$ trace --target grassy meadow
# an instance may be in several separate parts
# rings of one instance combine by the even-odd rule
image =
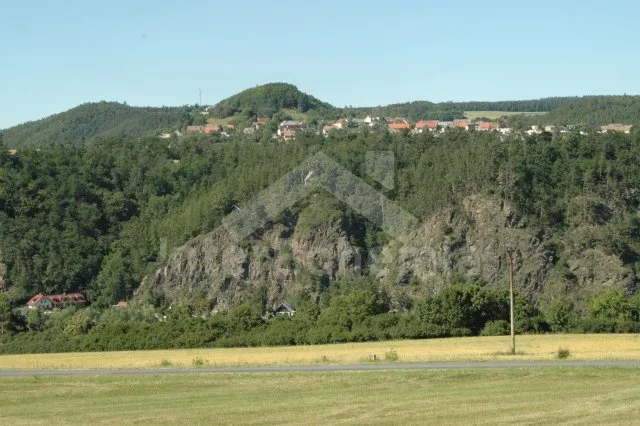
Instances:
[[[571,360],[595,360],[640,359],[640,336],[632,334],[556,335],[529,335],[517,336],[516,342],[517,356],[507,355],[510,340],[508,336],[478,337],[393,341],[306,346],[196,349],[144,351],[100,352],[45,354],[0,355],[0,369],[60,369],[131,368],[213,366],[296,365],[327,363],[339,364],[368,362],[372,353],[379,361],[392,360],[397,356],[397,362],[458,361],[531,360],[551,360],[555,358],[560,348],[567,349]]]
[[[583,424],[636,424],[640,414],[640,370],[619,368],[538,368],[534,369],[511,369],[322,373],[282,373],[163,375],[76,377],[40,377],[4,378],[0,380],[0,424],[123,424],[135,423],[158,424],[410,424],[553,424],[560,423]]]
[[[519,115],[530,116],[543,115],[548,113],[546,112],[521,112],[499,111],[465,111],[465,117],[471,120],[474,120],[478,118],[483,117],[487,118],[491,120],[495,120],[500,118],[504,116],[515,116]]]

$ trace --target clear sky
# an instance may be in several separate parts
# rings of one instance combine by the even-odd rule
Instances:
[[[212,104],[241,90],[263,83],[280,81],[296,84],[300,89],[336,106],[371,106],[415,100],[441,101],[527,99],[547,96],[640,93],[640,1],[544,0],[468,0],[342,1],[157,0],[61,0],[3,1],[0,10],[0,129],[62,111],[88,101],[111,100],[136,105],[180,105],[198,102],[198,89],[202,89],[202,104]]]

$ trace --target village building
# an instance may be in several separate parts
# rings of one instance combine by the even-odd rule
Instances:
[[[295,310],[287,303],[285,302],[280,305],[274,310],[274,314],[277,316],[287,316],[291,317],[295,314]]]
[[[364,121],[367,125],[372,126],[376,123],[380,121],[380,117],[376,116],[369,115],[364,118]]]
[[[286,140],[294,139],[297,132],[302,132],[307,130],[308,126],[306,122],[300,121],[288,120],[280,123],[277,133],[277,137]]]
[[[408,122],[393,122],[388,124],[388,128],[390,132],[395,133],[402,132],[400,131],[406,130],[410,130],[411,126]]]
[[[476,123],[476,130],[485,131],[491,131],[498,130],[499,128],[499,124],[494,122],[481,121],[481,122]]]
[[[54,308],[58,308],[70,305],[83,305],[86,303],[86,299],[82,293],[67,293],[51,295],[46,295],[39,293],[31,298],[27,303],[27,307],[31,309],[39,309],[50,310]]]
[[[469,129],[470,122],[466,119],[456,119],[453,121],[453,125],[456,127],[461,128],[467,130]]]
[[[438,122],[434,120],[422,120],[417,122],[415,126],[415,131],[416,129],[417,133],[421,133],[425,131],[436,131],[438,127]]]

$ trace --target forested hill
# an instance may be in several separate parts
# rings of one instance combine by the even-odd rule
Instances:
[[[98,103],[87,103],[58,114],[53,115],[37,121],[28,122],[2,131],[5,145],[9,147],[43,146],[53,144],[72,145],[101,138],[114,137],[139,137],[165,129],[176,128],[186,125],[189,119],[189,113],[182,107],[134,107],[114,102],[100,102]]]
[[[585,113],[593,106],[591,98],[571,97],[549,97],[540,99],[526,100],[494,101],[447,102],[435,103],[424,101],[419,101],[387,105],[388,106],[345,108],[347,115],[360,116],[371,114],[386,117],[404,117],[415,121],[423,119],[450,120],[465,117],[465,111],[492,111],[515,112],[548,112],[560,109],[564,111],[571,106],[580,108]],[[601,96],[597,98],[611,103],[622,109],[626,108],[614,97]],[[620,115],[616,112],[612,115]],[[541,121],[547,118],[540,118]]]
[[[306,112],[310,110],[334,110],[333,106],[299,90],[296,86],[285,83],[270,83],[245,90],[221,101],[210,110],[210,114],[218,118],[225,118],[239,113],[250,116],[256,115],[269,117],[283,109],[294,109],[302,112]]]
[[[588,96],[571,99],[567,98],[567,101],[563,102],[543,117],[536,117],[535,120],[542,124],[570,124],[588,126],[596,126],[614,123],[621,123],[637,125],[640,124],[640,96],[628,96]]]
[[[426,119],[451,120],[464,117],[466,111],[538,112],[548,112],[541,115],[512,117],[526,124],[554,124],[593,127],[617,122],[636,125],[640,124],[640,96],[597,96],[545,98],[534,100],[483,102],[450,102],[436,103],[425,101],[418,101],[373,107],[353,107],[337,108],[301,91],[294,85],[283,83],[270,83],[243,91],[220,102],[210,109],[208,117],[217,118],[236,117],[239,122],[250,122],[258,116],[274,117],[278,113],[283,113],[283,117],[296,113],[302,119],[317,120],[374,115],[382,117],[403,117],[413,121]],[[174,129],[182,129],[196,120],[203,124],[205,116],[194,113],[197,107],[193,106],[155,108],[151,107],[134,107],[114,102],[85,103],[65,112],[36,121],[29,122],[1,131],[4,135],[4,145],[10,148],[33,147],[52,145],[74,145],[84,142],[92,142],[99,138],[122,137],[142,137]]]

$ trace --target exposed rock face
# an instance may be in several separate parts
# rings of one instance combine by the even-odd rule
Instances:
[[[151,279],[144,283],[141,290],[150,285],[163,292],[171,302],[196,294],[206,295],[216,307],[221,308],[241,303],[256,285],[266,284],[270,303],[275,304],[291,298],[302,290],[311,291],[300,277],[302,271],[331,281],[348,274],[359,274],[364,266],[388,287],[393,297],[401,293],[418,296],[438,291],[453,281],[464,279],[471,281],[481,280],[492,285],[506,286],[509,261],[507,247],[517,250],[514,259],[515,284],[519,290],[534,300],[541,300],[552,282],[553,291],[580,293],[579,300],[605,286],[631,287],[635,278],[618,258],[597,248],[578,250],[572,248],[561,238],[543,230],[535,232],[503,202],[496,198],[472,196],[467,198],[457,209],[449,209],[426,219],[404,239],[408,244],[402,245],[395,240],[372,251],[363,260],[358,249],[350,244],[349,235],[339,221],[330,221],[310,231],[286,230],[283,225],[276,225],[238,245],[222,228],[194,239],[175,251]]]
[[[346,234],[337,223],[328,223],[316,229],[306,237],[295,232],[291,238],[285,238],[282,226],[276,226],[241,247],[222,227],[206,235],[196,238],[174,252],[163,267],[157,270],[152,281],[171,301],[193,294],[205,294],[219,308],[227,307],[241,302],[256,284],[267,284],[269,301],[274,304],[287,299],[303,289],[296,278],[302,269],[332,280],[356,270],[354,266],[357,250],[351,247]]]

